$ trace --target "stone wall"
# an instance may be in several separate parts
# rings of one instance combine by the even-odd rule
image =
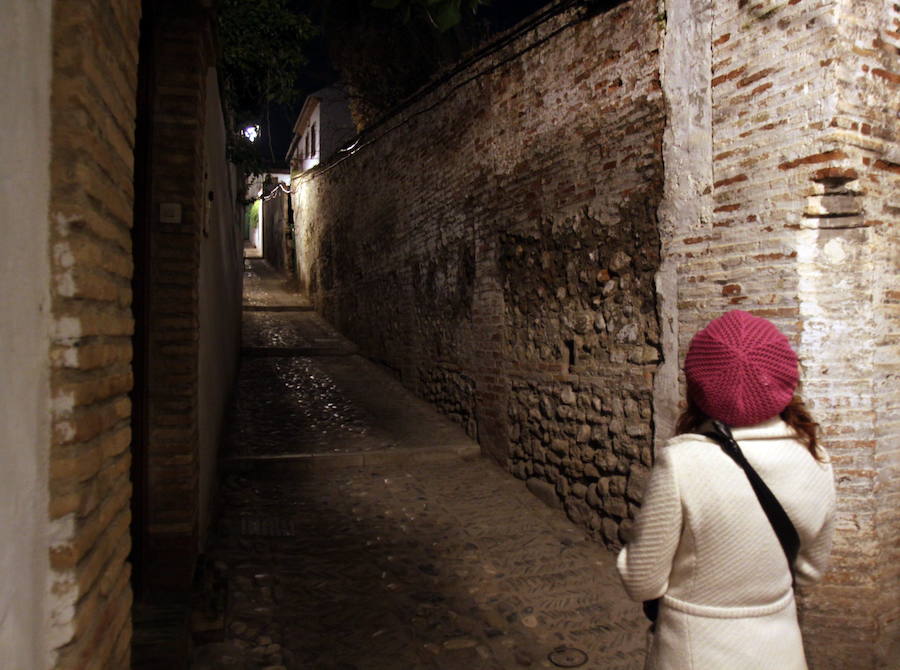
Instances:
[[[53,4],[53,72],[51,106],[50,215],[53,326],[50,354],[53,416],[49,488],[51,591],[57,598],[50,616],[50,643],[58,652],[55,668],[128,667],[130,633],[129,500],[131,356],[131,246],[133,150],[140,3],[133,0],[92,1],[56,0]]]
[[[462,424],[533,490],[615,546],[635,510],[652,457],[651,446],[671,436],[683,394],[679,369],[692,335],[713,317],[737,307],[771,319],[790,337],[801,358],[802,393],[822,425],[822,441],[835,464],[839,513],[831,571],[822,585],[801,595],[801,617],[811,668],[887,667],[898,654],[898,486],[898,272],[897,189],[900,173],[897,110],[899,16],[895,3],[854,0],[727,1],[668,0],[660,17],[651,3],[633,1],[567,29],[559,17],[441,85],[362,140],[356,153],[294,180],[301,286],[308,286],[318,307],[369,354]]]
[[[262,208],[263,244],[263,255],[272,267],[282,273],[287,272],[290,266],[290,257],[288,219],[289,196],[280,184],[268,180],[263,188],[264,196],[261,203]]]
[[[670,193],[662,210],[663,255],[678,289],[662,312],[674,324],[666,349],[669,361],[682,360],[691,336],[710,318],[735,306],[772,319],[791,338],[802,360],[802,393],[823,425],[823,445],[832,453],[838,488],[838,520],[832,570],[823,584],[803,598],[801,616],[810,664],[813,668],[886,667],[891,640],[897,640],[897,488],[896,415],[897,336],[895,283],[897,270],[896,196],[897,178],[897,122],[888,111],[897,100],[896,11],[886,3],[845,0],[742,3],[670,1],[671,37],[702,48],[704,39],[713,45],[708,73],[695,70],[704,63],[683,63],[674,49],[667,55],[667,72],[680,71],[693,88],[678,90],[679,82],[666,82],[671,99],[687,102],[687,111],[673,111],[669,124],[679,126],[668,145],[667,166],[685,166],[694,182],[666,170]],[[688,138],[706,136],[711,140],[700,160]],[[690,11],[691,23],[674,22],[672,9]],[[693,193],[694,203],[678,200]]]
[[[634,0],[592,17],[573,10],[528,31],[456,75],[380,127],[352,157],[294,177],[293,194],[300,284],[308,287],[318,309],[374,359],[396,372],[403,382],[462,424],[489,454],[611,544],[619,544],[619,526],[633,514],[652,458],[652,380],[659,356],[659,331],[653,282],[660,262],[656,217],[662,182],[661,145],[664,117],[658,67],[660,28],[655,1]]]

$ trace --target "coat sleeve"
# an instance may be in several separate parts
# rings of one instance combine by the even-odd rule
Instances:
[[[673,559],[680,540],[682,525],[682,506],[673,464],[669,448],[663,448],[658,452],[644,496],[643,503],[634,527],[631,540],[618,556],[617,567],[624,586],[630,598],[636,601],[643,601],[658,598],[666,592]]]
[[[795,579],[797,586],[802,587],[810,586],[821,579],[828,567],[830,560],[836,503],[836,499],[832,469],[830,464],[827,468],[827,476],[823,478],[822,504],[827,507],[824,524],[810,541],[802,541],[795,564]]]

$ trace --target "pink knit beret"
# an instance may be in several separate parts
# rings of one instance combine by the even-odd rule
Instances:
[[[756,424],[778,415],[791,401],[798,379],[798,360],[787,339],[770,321],[736,309],[713,320],[692,339],[685,361],[685,373],[690,397],[705,414],[730,426],[747,426]]]

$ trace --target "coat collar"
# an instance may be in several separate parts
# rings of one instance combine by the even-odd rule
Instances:
[[[795,438],[796,434],[793,428],[787,425],[780,417],[776,416],[766,421],[750,426],[732,428],[732,434],[736,441]],[[669,443],[676,444],[685,441],[695,440],[698,434],[711,430],[711,426],[701,426],[695,434],[686,434],[675,436]]]
[[[735,428],[732,429],[732,433],[736,441],[760,439],[791,438],[797,437],[794,429],[787,424],[778,416],[766,421],[751,426]]]

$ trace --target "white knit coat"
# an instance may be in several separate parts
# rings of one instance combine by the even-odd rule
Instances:
[[[657,670],[800,670],[806,668],[789,569],[781,546],[743,470],[713,440],[687,433],[673,438],[657,454],[631,540],[618,556],[618,570],[629,596],[637,602],[663,597],[645,668]],[[753,426],[733,429],[733,434],[747,459],[780,502],[800,535],[800,552],[795,566],[798,587],[818,581],[828,565],[835,505],[833,476],[830,464],[816,461],[779,417]]]

